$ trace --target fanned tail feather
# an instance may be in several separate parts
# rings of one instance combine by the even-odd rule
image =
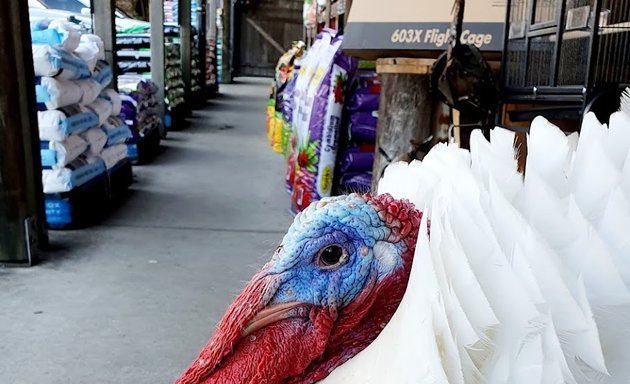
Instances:
[[[370,346],[336,370],[323,382],[330,384],[347,383],[514,384],[613,384],[630,383],[630,237],[626,234],[630,226],[630,92],[628,88],[622,97],[620,111],[610,117],[610,128],[602,124],[590,113],[584,117],[581,135],[567,135],[542,117],[534,119],[527,139],[528,153],[525,176],[518,174],[513,132],[499,128],[493,129],[488,142],[479,131],[471,134],[471,152],[446,145],[435,146],[423,160],[389,165],[379,184],[379,192],[410,200],[424,211],[408,288],[398,309],[383,331]],[[429,219],[432,225],[430,239],[427,233]]]

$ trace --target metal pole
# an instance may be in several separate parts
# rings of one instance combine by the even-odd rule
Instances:
[[[179,19],[181,46],[181,59],[185,93],[185,98],[188,104],[190,100],[191,94],[191,75],[192,45],[191,22],[191,0],[179,0],[178,4],[179,10]]]
[[[91,0],[94,31],[103,41],[105,50],[105,56],[106,60],[116,72],[116,54],[115,56],[116,44],[115,13],[114,15],[115,4],[114,0]],[[117,76],[114,76],[110,86],[115,89],[117,88]]]
[[[163,0],[150,0],[150,8],[151,38],[150,44],[151,50],[151,76],[152,80],[157,86],[158,90],[156,96],[158,102],[157,104],[158,114],[163,121],[165,114],[164,96],[165,82],[165,68],[164,45],[164,9]],[[162,137],[166,132],[162,126]]]
[[[16,263],[29,265],[36,260],[38,245],[47,244],[47,233],[45,229],[45,218],[41,177],[41,165],[35,101],[34,73],[27,1],[10,1],[0,8],[0,55],[4,58],[12,58],[0,60],[0,227],[0,263]]]

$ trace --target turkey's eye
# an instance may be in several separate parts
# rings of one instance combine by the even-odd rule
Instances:
[[[318,260],[318,264],[322,267],[333,267],[341,264],[345,262],[347,258],[347,254],[341,246],[337,245],[329,245],[321,250],[319,254]]]

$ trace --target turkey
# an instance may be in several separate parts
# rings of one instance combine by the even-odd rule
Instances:
[[[363,384],[376,383],[443,384],[496,383],[533,384],[591,383],[630,384],[630,198],[630,89],[622,97],[621,110],[611,116],[609,126],[602,125],[592,113],[584,116],[580,135],[567,135],[540,116],[533,121],[527,139],[526,174],[517,173],[513,132],[496,127],[488,140],[479,132],[472,133],[470,152],[451,145],[436,145],[422,161],[394,163],[387,168],[376,196],[355,194],[320,200],[298,215],[269,262],[259,271],[230,306],[207,345],[178,380],[177,384],[246,383],[284,383]]]

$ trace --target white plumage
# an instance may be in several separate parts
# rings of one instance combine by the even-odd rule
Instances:
[[[548,384],[579,383],[618,384],[630,383],[630,182],[630,89],[622,97],[621,110],[611,116],[610,127],[600,124],[593,114],[584,116],[581,134],[566,135],[540,116],[533,121],[528,138],[528,153],[525,176],[518,173],[513,146],[515,134],[499,127],[492,131],[490,143],[478,131],[472,134],[470,152],[452,146],[438,145],[420,162],[391,164],[379,185],[379,192],[410,200],[425,212],[421,227],[407,290],[397,311],[378,337],[370,346],[333,372],[321,383],[472,384]]]

